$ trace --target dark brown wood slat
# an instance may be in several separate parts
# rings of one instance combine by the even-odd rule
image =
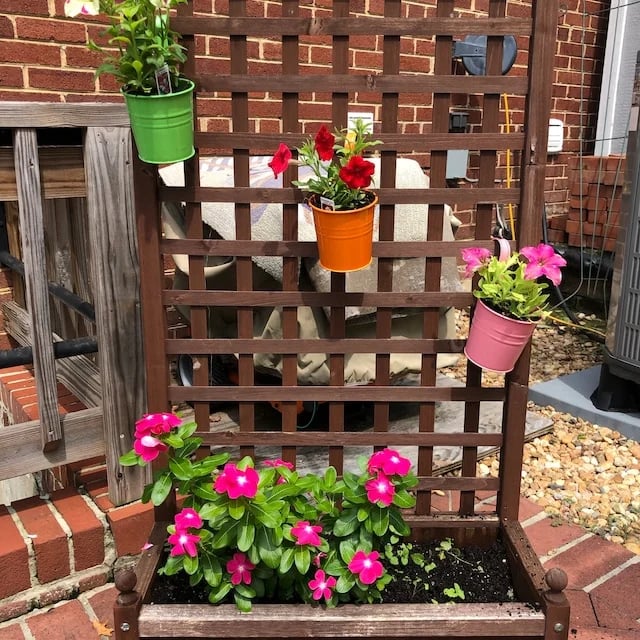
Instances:
[[[301,18],[281,17],[254,18],[197,16],[192,18],[178,17],[172,20],[172,28],[184,35],[196,33],[206,35],[240,35],[272,37],[275,33],[287,36],[314,35],[344,36],[355,35],[410,36],[416,37],[442,35],[446,36],[473,35],[503,35],[526,36],[531,34],[531,18],[509,18],[499,19],[452,17],[446,18],[440,17],[418,20],[414,18],[360,16],[351,18],[334,15],[334,17]]]
[[[242,256],[257,256],[318,257],[317,244],[313,242],[245,240],[205,240],[171,239],[161,241],[161,250],[164,254],[183,255]],[[442,241],[397,241],[381,241],[374,244],[372,255],[397,258],[404,257],[421,257],[430,256],[458,258],[464,245],[458,242]],[[495,242],[486,240],[482,242],[469,241],[468,246],[481,247],[493,250]]]
[[[506,204],[520,201],[520,189],[492,188],[481,188],[475,187],[467,189],[440,188],[424,189],[377,189],[380,204],[441,204],[446,203],[452,206],[456,205],[468,207],[481,203],[492,203]],[[304,195],[297,189],[285,187],[281,189],[251,188],[239,185],[235,187],[222,187],[218,188],[208,187],[193,188],[183,187],[164,187],[160,189],[160,196],[167,201],[174,202],[192,201],[199,202],[266,203],[270,202],[291,203],[303,203]]]
[[[195,80],[202,92],[228,92],[237,93],[260,92],[293,92],[298,93],[315,91],[320,87],[327,92],[340,92],[346,85],[353,91],[375,92],[428,93],[438,92],[475,94],[490,93],[504,93],[526,95],[528,88],[528,78],[521,76],[434,76],[428,75],[412,76],[406,75],[388,76],[376,74],[347,74],[343,75],[307,75],[303,76],[287,75],[265,75],[257,76],[227,75],[207,76],[197,75]]]
[[[313,291],[244,291],[242,299],[245,306],[252,307],[270,307],[288,305],[319,307],[329,307],[333,305],[371,307],[403,307],[412,308],[421,307],[462,306],[470,301],[470,294],[462,292],[363,292],[329,292],[325,293]],[[205,305],[234,307],[238,304],[238,298],[234,292],[213,290],[205,291],[183,290],[165,290],[162,295],[163,304]]]
[[[443,339],[419,339],[373,338],[369,339],[347,338],[338,340],[333,338],[315,339],[289,339],[285,341],[278,339],[233,339],[219,338],[206,340],[191,338],[187,339],[169,339],[165,341],[167,354],[244,353],[270,353],[287,354],[310,353],[344,354],[349,353],[460,353],[466,341],[462,339],[455,340]]]
[[[237,333],[240,338],[253,338],[253,309],[246,299],[247,293],[253,290],[253,270],[251,258],[239,257],[236,264],[236,280],[237,291],[242,293],[236,296],[237,316]],[[232,77],[241,81],[248,78],[248,51],[247,36],[244,34],[230,35],[230,56]],[[249,98],[247,92],[237,87],[231,97],[232,119],[233,130],[246,133],[250,132],[249,113]],[[250,208],[247,203],[238,201],[235,206],[236,239],[251,240],[251,221]],[[234,149],[234,184],[246,188],[249,184],[249,155],[246,149]],[[248,354],[239,356],[238,367],[239,386],[254,385],[254,369],[252,356]],[[253,402],[243,400],[239,404],[239,422],[241,431],[251,431],[255,418],[255,407]],[[241,18],[247,16],[247,4],[244,0],[230,3],[229,16]],[[241,455],[253,455],[253,447],[246,447],[241,450]]]
[[[384,149],[405,153],[412,153],[418,150],[423,151],[457,149],[481,150],[487,149],[519,151],[524,148],[525,138],[524,133],[509,133],[498,136],[479,133],[468,133],[463,136],[452,136],[446,133],[427,133],[407,135],[399,133],[386,133],[382,132],[374,136],[382,142]],[[264,150],[265,155],[271,155],[277,148],[281,141],[291,147],[300,147],[305,137],[295,133],[266,133],[259,132],[248,134],[237,132],[229,133],[201,132],[196,134],[196,142],[199,147],[219,149],[245,148],[252,150]],[[2,150],[0,150],[0,167],[2,162]]]
[[[450,94],[439,91],[433,95],[433,113],[431,130],[435,133],[445,133],[449,131],[449,111],[451,100]],[[451,65],[449,57],[453,44],[451,36],[439,34],[435,39],[435,59],[434,74],[437,78],[450,73]],[[446,186],[447,151],[431,151],[430,187],[441,188]],[[444,211],[444,204],[438,203],[434,206],[430,206],[427,230],[427,240],[441,240]],[[440,290],[441,260],[434,256],[428,256],[425,260],[425,290],[436,291]],[[423,310],[422,336],[426,338],[437,338],[439,326],[439,309]],[[432,432],[435,428],[435,402],[425,402],[420,405],[419,418],[419,428],[421,432]],[[426,353],[422,357],[421,383],[426,386],[435,386],[436,372],[436,356]],[[431,474],[433,467],[433,449],[421,448],[418,455],[418,473],[422,475]],[[419,491],[417,495],[416,510],[418,514],[430,513],[431,509],[431,493]],[[453,4],[451,0],[438,2],[436,12],[438,17],[453,15]]]
[[[180,402],[196,399],[214,401],[236,400],[241,394],[242,402],[257,401],[265,402],[295,400],[338,401],[365,401],[369,402],[379,399],[382,388],[389,402],[454,401],[480,401],[503,400],[505,395],[502,388],[431,387],[379,386],[371,385],[338,387],[330,386],[306,386],[302,387],[266,386],[253,386],[243,385],[241,391],[233,386],[189,387],[169,387],[169,399]]]
[[[340,434],[341,446],[384,446],[388,445],[401,446],[459,446],[463,443],[474,444],[481,446],[500,446],[503,439],[500,434],[429,433],[376,432],[368,431],[366,432],[345,432]],[[293,433],[266,431],[257,431],[251,434],[235,431],[211,432],[202,436],[204,444],[211,446],[225,446],[250,443],[257,445],[290,446],[326,446],[326,432],[316,431],[300,431]]]
[[[299,75],[299,41],[297,35],[282,35],[282,73]],[[298,93],[283,93],[282,98],[282,126],[284,131],[300,132],[299,103]],[[283,205],[283,239],[288,242],[298,240],[298,206],[294,204]],[[283,258],[283,266],[282,289],[295,292],[298,288],[299,263],[296,255]],[[298,315],[296,306],[282,308],[282,332],[283,342],[298,338]],[[297,428],[297,403],[293,401],[283,401],[278,408],[282,415],[282,431],[287,432],[295,432]],[[297,354],[283,354],[282,371],[282,384],[289,386],[297,385]],[[299,13],[298,0],[282,0],[282,17],[295,18]],[[295,464],[296,460],[296,447],[287,447],[282,449],[282,459]],[[283,174],[283,184],[290,184],[297,176],[297,172],[293,164]]]

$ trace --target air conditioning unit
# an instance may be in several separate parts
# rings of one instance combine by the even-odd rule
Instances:
[[[617,243],[612,282],[604,360],[601,370],[599,385],[590,399],[598,409],[609,411],[640,411],[640,133],[638,129],[640,125],[640,90],[636,86],[631,113],[629,135],[627,146],[627,166],[622,197],[621,228]],[[640,70],[640,54],[638,68]]]

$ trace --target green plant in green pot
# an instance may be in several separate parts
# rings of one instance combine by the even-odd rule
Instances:
[[[65,15],[72,18],[81,15],[103,15],[109,18],[109,25],[106,29],[110,50],[89,41],[89,49],[105,54],[104,62],[96,69],[96,75],[110,74],[119,82],[129,113],[131,125],[139,156],[145,162],[160,164],[182,161],[194,155],[193,136],[194,129],[193,112],[193,99],[194,83],[181,75],[179,69],[186,59],[185,49],[179,42],[179,35],[170,28],[170,10],[188,0],[84,0],[65,0]]]

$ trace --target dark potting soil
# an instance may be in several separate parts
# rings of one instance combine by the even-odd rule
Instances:
[[[393,579],[383,591],[383,603],[441,603],[454,602],[481,603],[514,601],[515,595],[509,565],[503,545],[499,541],[488,547],[468,547],[461,549],[451,546],[445,540],[429,544],[401,543],[395,546],[392,554],[397,560],[397,565],[387,557],[381,558],[387,572]],[[155,604],[202,604],[208,602],[206,584],[202,583],[192,587],[186,574],[182,572],[173,576],[158,575],[154,582],[150,601]]]

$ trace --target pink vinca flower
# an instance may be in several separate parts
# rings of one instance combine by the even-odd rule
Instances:
[[[65,0],[64,8],[65,16],[70,17],[74,17],[78,15],[98,15],[99,11],[99,0]]]
[[[248,585],[251,583],[252,579],[251,571],[255,569],[255,565],[251,563],[244,553],[235,553],[232,558],[227,562],[226,567],[227,571],[231,576],[231,581],[233,585],[239,585],[241,582]]]
[[[357,574],[360,581],[364,584],[372,584],[383,575],[384,571],[383,565],[378,560],[379,554],[376,550],[368,554],[361,550],[356,552],[352,559],[348,564],[348,568],[353,574]]]
[[[235,464],[229,463],[225,465],[222,473],[217,477],[214,484],[214,488],[217,493],[227,493],[230,499],[236,499],[243,496],[249,498],[254,498],[258,489],[259,475],[251,466],[244,470],[238,469]]]
[[[323,552],[318,552],[312,560],[313,564],[318,568],[320,569],[323,558],[327,557],[327,554]]]
[[[144,462],[150,462],[156,459],[160,453],[168,450],[168,446],[153,436],[149,435],[146,435],[134,441],[134,451],[142,458]]]
[[[335,577],[331,576],[327,576],[323,570],[319,570],[315,572],[314,578],[308,582],[308,586],[313,592],[312,596],[314,600],[319,600],[324,597],[325,601],[330,601],[332,594],[332,590],[336,585],[337,582]]]
[[[200,536],[197,534],[191,534],[185,531],[178,530],[167,538],[168,542],[172,547],[170,551],[170,556],[177,556],[186,554],[192,557],[197,557],[197,544],[200,540]]]
[[[296,544],[301,545],[320,546],[322,542],[318,534],[322,532],[322,527],[319,525],[312,525],[307,521],[300,521],[292,527],[291,532],[292,536],[296,539]]]
[[[407,475],[411,467],[411,461],[407,458],[403,457],[395,450],[387,448],[386,449],[376,452],[370,457],[367,467],[369,473],[373,474],[378,471],[382,471],[388,476],[396,475],[403,476]]]
[[[556,253],[551,245],[541,243],[536,246],[523,247],[520,252],[528,261],[528,263],[525,268],[525,279],[534,280],[542,276],[546,277],[556,286],[560,284],[562,276],[560,269],[566,265],[566,260],[561,256]]]
[[[134,435],[137,439],[147,435],[158,435],[169,432],[174,428],[180,426],[182,420],[174,414],[170,413],[155,413],[145,415],[135,423],[135,431]]]
[[[272,159],[267,165],[272,169],[275,177],[284,172],[287,168],[292,157],[292,154],[290,150],[284,143],[280,143],[279,147]]]
[[[384,506],[390,506],[393,500],[395,493],[395,487],[383,472],[379,472],[376,478],[370,480],[365,483],[365,488],[367,492],[367,497],[370,502],[374,504],[381,504]]]
[[[462,258],[465,263],[465,278],[471,278],[475,272],[479,270],[492,256],[492,252],[484,248],[473,247],[471,248],[463,249],[461,252]]]
[[[201,528],[203,524],[203,521],[200,515],[192,508],[185,508],[175,515],[174,519],[176,530],[185,530],[189,528]]]

